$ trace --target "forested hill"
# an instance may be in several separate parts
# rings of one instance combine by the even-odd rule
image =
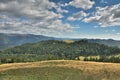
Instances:
[[[36,43],[29,44],[25,44],[21,46],[19,46],[5,50],[1,53],[6,54],[35,54],[44,56],[48,55],[46,56],[50,55],[60,58],[64,58],[73,59],[82,55],[84,56],[95,55],[109,55],[116,54],[120,53],[120,49],[116,47],[108,47],[108,46],[95,43],[90,43],[86,40],[82,40],[74,42],[68,43],[64,41],[60,41],[51,40],[47,41],[43,41]]]

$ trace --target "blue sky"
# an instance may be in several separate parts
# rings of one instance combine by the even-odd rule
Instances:
[[[113,39],[120,40],[120,0],[0,0],[0,33],[9,33],[26,34],[30,34],[43,35],[56,37],[69,38],[92,38],[97,39],[95,38],[105,39],[109,39],[109,38]]]

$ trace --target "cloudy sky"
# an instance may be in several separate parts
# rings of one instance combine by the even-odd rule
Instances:
[[[120,40],[120,0],[0,0],[0,33],[9,33],[26,34],[30,34],[43,35],[56,37],[78,38],[97,38],[106,39],[110,38],[118,40]]]

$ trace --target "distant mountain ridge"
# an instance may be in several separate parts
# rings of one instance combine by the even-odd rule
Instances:
[[[0,50],[7,49],[7,48],[16,46],[21,45],[27,43],[33,43],[44,40],[53,40],[56,38],[39,35],[27,34],[8,34],[0,33]]]
[[[107,39],[108,40],[102,39],[89,39],[88,41],[93,43],[97,43],[106,45],[111,46],[115,46],[120,48],[120,41],[119,40]]]
[[[0,33],[0,50],[2,50],[12,47],[20,45],[27,43],[33,43],[45,40],[76,40],[74,41],[78,40],[82,40],[80,39],[74,39],[70,38],[72,39],[66,38],[59,38],[51,37],[40,35],[26,34],[10,34]],[[120,48],[120,41],[110,39],[104,40],[106,39],[85,39],[89,41],[89,42],[103,44],[110,46],[116,46]]]

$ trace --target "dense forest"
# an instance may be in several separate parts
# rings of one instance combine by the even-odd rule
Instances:
[[[84,60],[85,61],[94,61],[107,62],[117,62],[119,60],[120,62],[120,58],[118,56],[117,58],[113,56],[112,58],[106,58],[106,56],[115,55],[119,54],[120,53],[120,49],[117,47],[109,47],[105,45],[101,44],[93,43],[91,43],[86,40],[82,40],[69,43],[65,42],[66,41],[49,40],[47,41],[43,41],[35,43],[20,45],[22,46],[17,46],[13,48],[7,49],[8,50],[1,51],[0,56],[0,61],[1,63],[5,63],[22,62],[34,61],[47,60],[53,60],[62,59],[73,60],[77,59],[78,61],[79,56],[83,56],[86,57]],[[100,58],[98,59],[88,59],[87,60],[87,56],[100,56]],[[111,59],[115,58],[114,60],[114,61]],[[103,59],[107,59],[108,60],[103,60]],[[116,61],[115,60],[115,59],[118,60]]]

